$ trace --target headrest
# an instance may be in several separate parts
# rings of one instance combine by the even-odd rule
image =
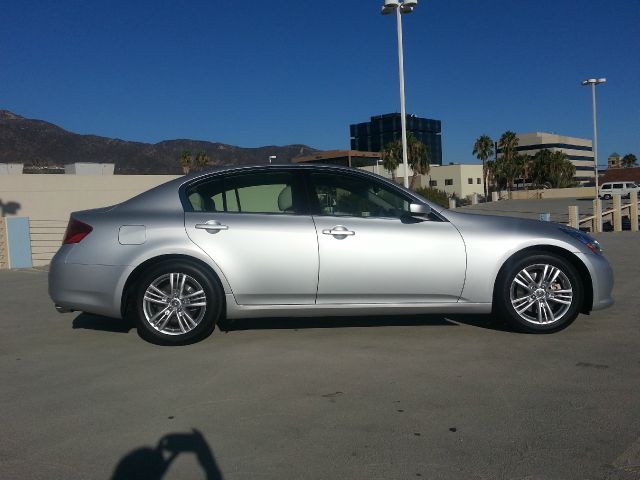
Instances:
[[[278,197],[278,207],[281,211],[285,211],[289,210],[293,207],[291,186],[286,186],[280,193]]]

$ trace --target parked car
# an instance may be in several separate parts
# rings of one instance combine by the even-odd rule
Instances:
[[[50,263],[49,292],[59,311],[81,311],[113,317],[133,316],[141,336],[155,343],[182,344],[205,338],[222,318],[436,313],[498,314],[520,330],[540,333],[556,331],[569,325],[578,315],[612,305],[613,273],[596,240],[581,231],[548,222],[449,211],[377,175],[345,167],[310,165],[277,165],[251,167],[228,167],[178,178],[115,206],[72,213],[62,246]]]
[[[640,186],[632,182],[624,182],[607,182],[602,184],[599,188],[598,196],[602,199],[612,199],[614,195],[620,195],[626,198],[630,198],[630,192],[634,191],[638,192],[640,198]]]

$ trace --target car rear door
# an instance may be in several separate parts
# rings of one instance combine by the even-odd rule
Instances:
[[[187,188],[184,193],[186,199],[185,226],[189,238],[207,253],[221,269],[230,285],[237,303],[246,305],[267,304],[313,304],[315,300],[318,274],[317,239],[313,221],[310,215],[302,212],[305,207],[303,185],[299,174],[287,169],[271,169],[231,175],[211,177]]]
[[[313,217],[318,239],[320,263],[317,304],[363,303],[407,303],[458,302],[463,287],[466,269],[466,253],[461,235],[453,225],[434,216],[430,219],[419,220],[408,215],[410,198],[374,179],[354,174],[319,170],[308,175],[311,204],[315,204]]]

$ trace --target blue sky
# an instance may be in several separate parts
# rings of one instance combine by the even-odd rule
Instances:
[[[42,118],[74,131],[148,142],[174,138],[195,138],[245,146],[302,143],[321,149],[349,148],[348,124],[369,120],[370,115],[399,111],[398,79],[395,20],[378,13],[382,0],[246,1],[31,1],[4,2],[0,19],[0,106],[30,118]],[[583,78],[607,76],[607,84],[598,88],[598,112],[600,163],[612,152],[640,154],[640,4],[638,0],[451,1],[420,1],[415,14],[404,16],[407,112],[443,121],[443,161],[470,162],[473,140],[483,132],[495,137],[509,129],[519,132],[542,131],[592,138],[590,90],[579,85]]]

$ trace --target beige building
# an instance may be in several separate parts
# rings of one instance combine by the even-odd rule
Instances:
[[[591,140],[573,137],[564,136],[545,132],[534,132],[532,133],[521,133],[517,134],[518,140],[518,146],[516,149],[519,153],[533,156],[541,150],[546,149],[553,151],[559,151],[565,153],[576,169],[575,180],[582,183],[593,182],[594,178],[594,156]]]
[[[429,173],[422,179],[423,186],[428,186],[442,190],[450,195],[454,194],[461,198],[476,194],[484,195],[484,187],[481,164],[450,164],[441,166],[437,165],[431,165]]]
[[[621,168],[623,167],[622,162],[622,157],[617,153],[612,153],[608,158],[608,160],[607,165],[609,169],[616,168]]]

